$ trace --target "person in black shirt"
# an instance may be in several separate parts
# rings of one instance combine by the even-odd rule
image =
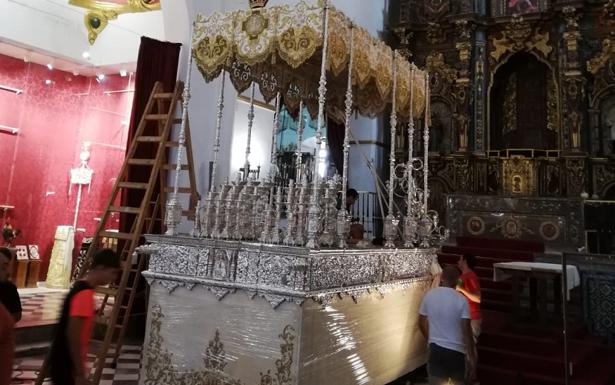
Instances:
[[[0,303],[2,303],[11,315],[16,323],[22,318],[22,308],[20,298],[16,287],[7,277],[0,280]],[[10,264],[12,257],[12,253],[8,248],[0,247],[0,256],[3,260],[2,263]]]

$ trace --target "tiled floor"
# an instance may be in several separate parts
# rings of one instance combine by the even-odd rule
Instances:
[[[112,355],[111,351],[107,359],[107,367],[103,369],[103,375],[99,385],[137,385],[139,377],[141,358],[141,346],[133,345],[125,345],[122,349],[116,368],[111,368]],[[15,360],[12,385],[33,385],[37,377],[43,362],[43,357],[34,357]],[[90,364],[90,368],[94,359],[94,355],[89,353]],[[49,381],[43,384],[51,384]]]

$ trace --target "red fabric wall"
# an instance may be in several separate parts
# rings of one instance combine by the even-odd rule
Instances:
[[[55,70],[50,71],[47,67],[0,55],[0,85],[23,89],[20,95],[0,89],[0,125],[16,127],[20,130],[18,136],[0,132],[0,203],[15,206],[7,215],[12,225],[23,232],[14,244],[38,244],[42,260],[41,279],[45,277],[57,225],[73,225],[77,194],[76,186],[69,192],[69,170],[79,165],[79,155],[83,141],[91,141],[91,156],[89,164],[94,171],[93,180],[89,193],[86,186],[83,190],[76,235],[75,252],[80,247],[83,236],[92,236],[97,224],[96,218],[100,217],[110,195],[112,186],[123,161],[133,92],[104,94],[105,91],[115,91],[135,88],[131,77],[108,76],[100,83],[93,77],[75,76],[71,73]],[[53,84],[45,84],[48,78]]]

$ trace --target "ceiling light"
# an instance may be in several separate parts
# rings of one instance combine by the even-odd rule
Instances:
[[[82,57],[85,59],[89,59],[90,57],[90,53],[88,51],[84,51],[82,54]]]
[[[51,85],[53,83],[52,80],[48,79],[46,79],[45,82],[46,85]]]
[[[121,69],[119,72],[120,76],[122,77],[126,77],[127,75],[127,71],[125,69]]]
[[[26,63],[28,63],[30,60],[29,56],[27,55],[26,54],[23,58],[23,61]]]
[[[104,81],[105,79],[105,74],[103,74],[101,73],[96,76],[97,81],[100,83]]]
[[[79,75],[79,71],[76,69],[75,68],[72,72],[72,73],[74,76],[78,76]]]
[[[47,66],[47,67],[49,70],[53,70],[53,65],[52,63],[48,63]]]

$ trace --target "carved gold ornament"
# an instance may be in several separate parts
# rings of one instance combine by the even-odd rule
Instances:
[[[116,19],[120,14],[129,13],[135,13],[159,10],[161,9],[160,0],[126,0],[122,1],[86,0],[69,0],[69,4],[88,9],[88,11],[84,17],[84,23],[88,32],[88,41],[92,46],[99,35],[105,28],[110,20]]]
[[[515,15],[510,23],[506,25],[505,29],[501,33],[501,38],[492,37],[491,46],[493,47],[490,56],[498,63],[506,53],[514,53],[523,50],[534,50],[541,54],[544,58],[548,57],[553,49],[549,44],[549,32],[540,32],[538,28],[534,29],[528,21],[524,20],[522,16]]]
[[[313,117],[318,107],[318,89],[324,25],[324,4],[300,1],[296,4],[265,8],[265,1],[253,0],[250,9],[206,17],[199,15],[195,20],[193,40],[193,53],[197,66],[207,82],[215,79],[223,69],[227,71],[234,86],[240,92],[254,81],[270,98],[280,92],[285,106],[295,112],[301,99]],[[328,45],[326,65],[329,73],[327,83],[328,92],[326,109],[330,117],[341,116],[339,111],[344,111],[344,97],[346,90],[346,78],[344,74],[348,69],[351,28],[354,54],[352,80],[355,87],[355,107],[362,115],[373,116],[383,111],[391,101],[393,82],[393,51],[382,41],[373,37],[364,29],[353,25],[349,18],[329,5],[327,9],[328,27]],[[397,77],[396,105],[400,118],[407,118],[409,110],[409,89],[413,87],[415,117],[419,117],[424,109],[424,72],[416,69],[414,79],[410,80],[409,62],[401,55],[396,55],[402,58],[396,63],[399,70]]]
[[[503,173],[504,189],[505,193],[512,195],[521,195],[526,196],[535,195],[537,190],[536,181],[536,171],[533,161],[529,159],[517,158],[503,159]]]
[[[605,38],[602,43],[602,48],[599,54],[595,57],[591,59],[587,62],[587,70],[594,75],[595,75],[608,64],[610,60],[615,60],[615,39]]]

